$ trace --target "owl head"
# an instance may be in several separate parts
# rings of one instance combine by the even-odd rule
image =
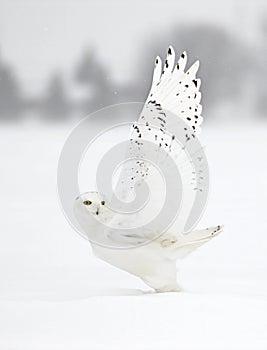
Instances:
[[[78,208],[83,209],[83,210],[96,216],[100,216],[104,213],[103,212],[107,211],[106,202],[100,195],[98,192],[87,192],[83,194],[82,194],[76,198],[74,206],[74,208]]]

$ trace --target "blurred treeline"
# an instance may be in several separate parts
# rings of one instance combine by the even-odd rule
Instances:
[[[211,111],[222,110],[228,106],[233,106],[236,113],[235,118],[241,118],[248,114],[253,118],[266,116],[267,102],[267,25],[262,24],[257,42],[250,42],[244,38],[235,36],[231,31],[209,25],[201,25],[177,27],[167,34],[156,35],[148,38],[149,44],[141,43],[136,56],[131,58],[135,64],[134,78],[130,83],[117,85],[109,78],[111,74],[95,50],[84,51],[78,64],[73,67],[71,89],[67,84],[63,76],[58,73],[48,78],[47,88],[42,96],[36,97],[25,97],[23,91],[23,85],[19,83],[20,79],[16,75],[13,67],[11,67],[0,57],[0,120],[16,121],[31,113],[46,120],[65,120],[78,115],[82,117],[87,114],[102,107],[116,103],[132,101],[142,102],[146,98],[151,82],[151,76],[156,55],[159,54],[164,57],[168,45],[172,44],[177,52],[187,51],[190,64],[198,58],[201,62],[199,74],[202,80],[203,103],[205,110],[205,115]],[[84,91],[77,97],[75,93],[75,89]]]

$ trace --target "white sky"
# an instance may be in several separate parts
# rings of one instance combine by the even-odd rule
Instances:
[[[133,65],[138,56],[135,52],[140,49],[152,35],[159,35],[162,31],[165,36],[174,24],[208,22],[219,23],[243,34],[247,40],[255,38],[258,16],[264,6],[264,0],[253,1],[231,0],[217,1],[207,0],[203,1],[191,0],[182,1],[168,0],[127,1],[119,0],[106,1],[60,0],[30,0],[12,0],[8,1],[0,0],[0,42],[1,54],[5,60],[15,68],[26,90],[32,92],[40,90],[45,86],[49,74],[56,70],[69,72],[73,67],[87,45],[95,46],[102,60],[112,68],[114,78],[121,80],[131,76],[130,72],[134,72]]]

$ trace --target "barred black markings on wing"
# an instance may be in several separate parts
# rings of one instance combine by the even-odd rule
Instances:
[[[197,132],[203,120],[201,115],[202,107],[200,103],[201,99],[201,94],[199,91],[201,84],[201,80],[196,77],[199,66],[199,61],[197,61],[186,71],[187,56],[186,52],[183,52],[175,66],[175,53],[171,45],[168,50],[164,65],[162,70],[162,62],[160,57],[156,57],[151,89],[145,104],[151,104],[158,106],[175,114],[182,118],[191,128],[193,133]]]

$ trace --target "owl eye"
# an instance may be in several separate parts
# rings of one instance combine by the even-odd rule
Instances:
[[[105,205],[105,201],[101,201],[101,205]]]
[[[84,203],[82,204],[86,205],[90,205],[93,203],[89,200],[86,200],[82,202]]]

